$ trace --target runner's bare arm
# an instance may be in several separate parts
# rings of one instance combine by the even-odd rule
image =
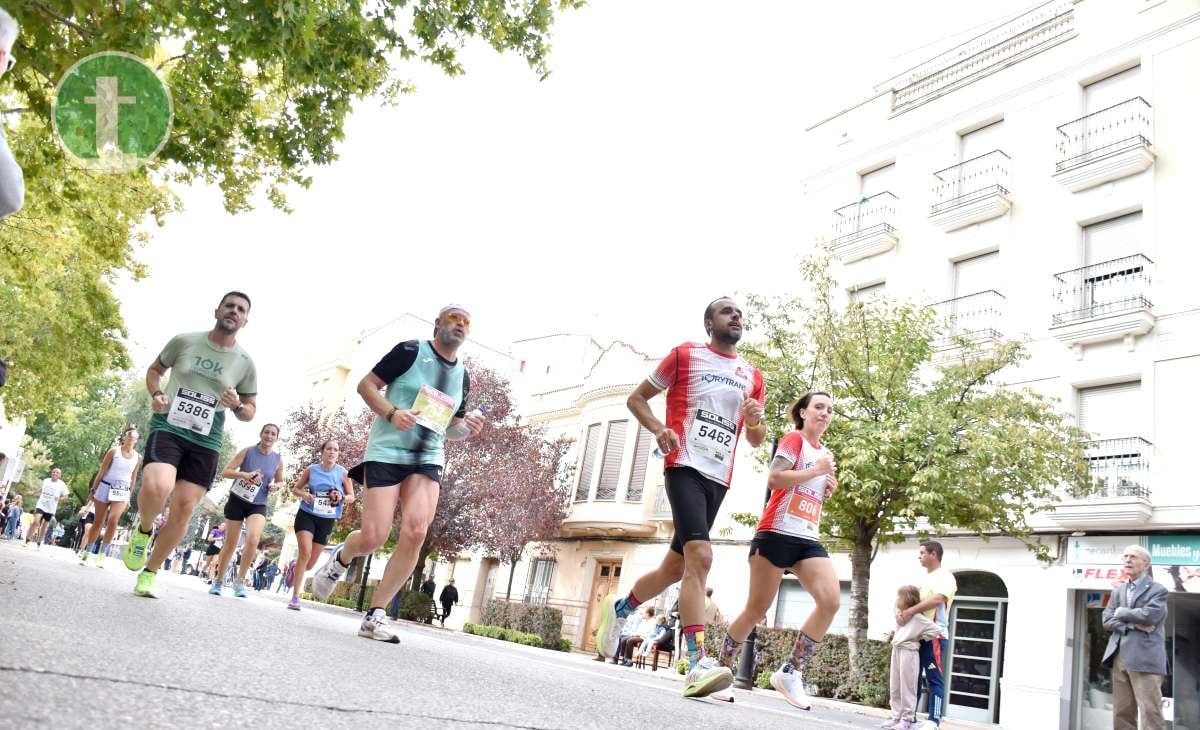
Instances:
[[[283,459],[281,457],[275,472],[274,478],[268,487],[268,491],[275,491],[284,486],[285,482],[284,478],[285,466]]]
[[[743,407],[746,440],[752,447],[756,448],[762,444],[766,436],[766,429],[764,421],[764,411],[763,404],[755,398],[747,394]]]
[[[230,409],[236,418],[241,421],[246,422],[252,421],[256,414],[256,396],[252,395],[248,395],[234,394],[240,403]]]
[[[146,377],[146,385],[148,390],[152,396],[152,410],[158,413],[163,413],[167,410],[169,403],[166,395],[162,393],[161,389],[163,376],[165,376],[169,368],[162,364],[157,357],[148,369]]]
[[[311,491],[307,489],[309,482],[309,469],[304,469],[301,474],[300,478],[296,484],[291,489],[291,493],[309,503],[312,503],[313,497]]]
[[[384,396],[381,391],[387,384],[372,372],[368,372],[362,379],[357,388],[357,392],[363,399],[366,405],[378,416],[387,420],[399,430],[406,431],[411,429],[416,423],[416,415],[409,409],[402,410],[394,407]]]
[[[345,499],[347,504],[353,503],[356,498],[353,486],[353,482],[347,473],[343,478],[343,488],[345,492]]]
[[[248,447],[238,451],[226,467],[221,471],[221,478],[232,479],[245,478],[249,475],[239,471],[247,453]]]
[[[141,456],[135,453],[136,462],[130,476],[130,484],[131,488],[136,485],[143,462]]]
[[[824,456],[817,460],[817,464],[808,469],[800,470],[793,469],[794,463],[786,457],[776,456],[771,464],[768,480],[768,490],[787,489],[820,476],[831,474],[833,467],[832,458]]]
[[[90,488],[89,495],[94,493],[98,486],[102,478],[107,472],[110,466],[117,446],[108,450],[102,459],[99,470],[94,478]]]
[[[654,435],[663,453],[669,453],[677,449],[679,445],[677,434],[667,428],[653,413],[648,401],[662,391],[648,380],[644,380],[627,398],[627,407],[641,425]]]

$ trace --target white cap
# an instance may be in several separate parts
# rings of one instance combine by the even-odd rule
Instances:
[[[440,318],[448,312],[452,310],[458,310],[470,317],[470,313],[468,309],[459,304],[452,303],[444,306],[439,312],[437,316]]]

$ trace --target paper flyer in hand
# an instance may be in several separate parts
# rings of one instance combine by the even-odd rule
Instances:
[[[416,419],[418,424],[436,433],[443,435],[453,416],[456,403],[453,398],[427,385],[422,385],[418,394],[412,406],[412,410],[418,413]]]

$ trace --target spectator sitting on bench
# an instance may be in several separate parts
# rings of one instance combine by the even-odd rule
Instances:
[[[653,633],[648,641],[642,643],[639,648],[639,652],[643,659],[656,650],[674,654],[675,630],[668,625],[667,616],[659,616]]]
[[[631,614],[625,621],[622,627],[617,650],[612,660],[613,664],[622,664],[626,666],[633,666],[632,655],[635,648],[646,640],[639,629],[653,627],[654,623],[653,619],[654,609],[652,605],[647,605],[645,610]]]

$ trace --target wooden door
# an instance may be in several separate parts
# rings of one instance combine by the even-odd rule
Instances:
[[[596,647],[594,634],[601,616],[600,610],[604,597],[617,591],[620,580],[621,570],[621,560],[615,560],[597,561],[593,579],[583,641],[583,650],[592,652]]]

